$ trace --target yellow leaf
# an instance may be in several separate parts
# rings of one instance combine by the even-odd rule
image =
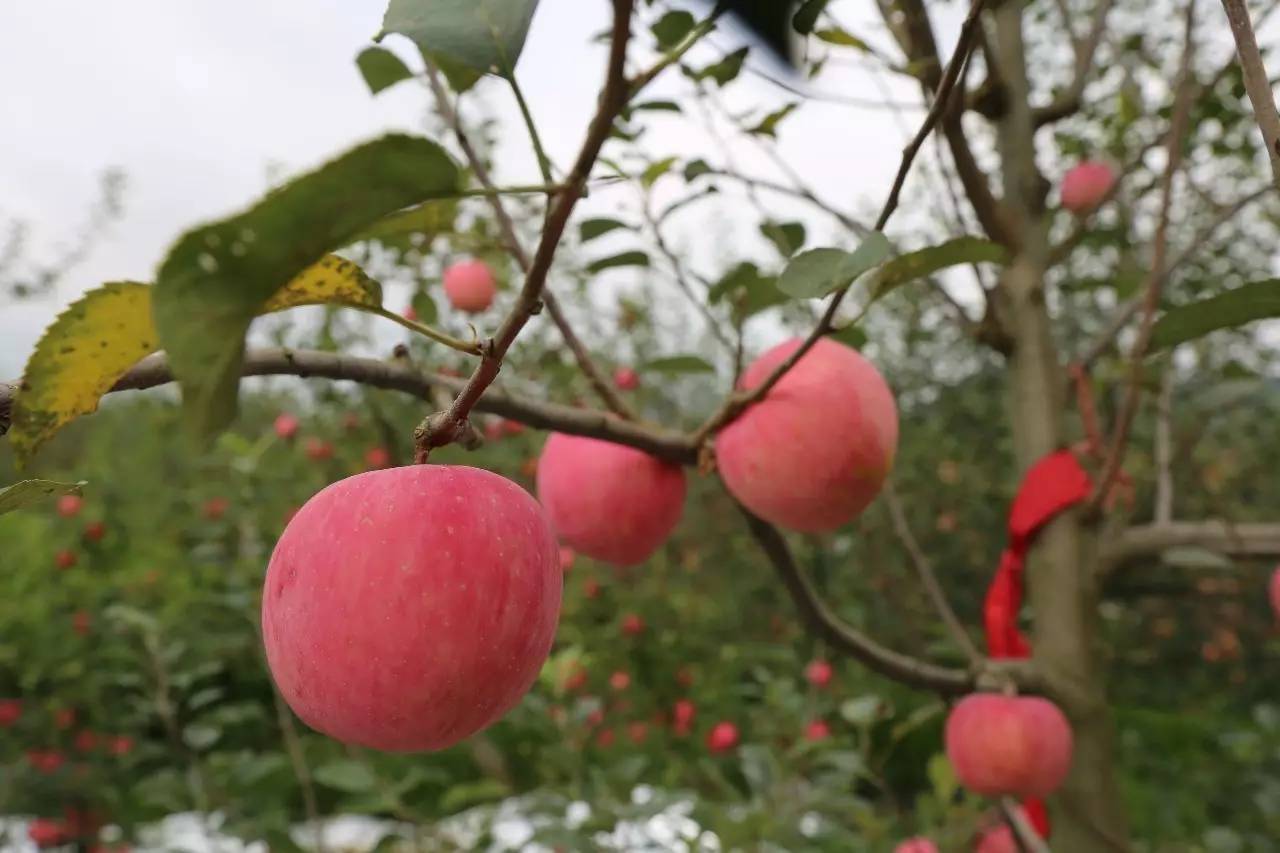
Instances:
[[[382,301],[381,285],[365,274],[357,264],[330,253],[297,275],[271,297],[265,304],[260,313],[269,313],[303,305],[338,304],[361,308],[380,308]]]
[[[43,334],[27,364],[21,384],[14,398],[10,441],[19,463],[24,463],[36,449],[66,424],[97,409],[101,398],[129,368],[158,348],[151,317],[151,286],[135,282],[113,282],[91,291],[67,308]]]

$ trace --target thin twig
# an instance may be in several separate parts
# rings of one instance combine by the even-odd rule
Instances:
[[[938,614],[952,635],[956,643],[975,666],[984,658],[956,614],[938,580],[931,563],[912,532],[899,497],[891,481],[885,486],[884,499],[896,534],[909,556],[926,591],[930,597]]]
[[[1174,371],[1171,364],[1166,366],[1162,376],[1160,393],[1157,402],[1157,416],[1155,434],[1154,458],[1156,469],[1155,500],[1154,519],[1156,523],[1167,523],[1172,520],[1174,495],[1173,490],[1172,459],[1172,403]]]
[[[1242,67],[1244,86],[1249,97],[1259,126],[1272,168],[1274,185],[1280,190],[1280,118],[1270,80],[1263,63],[1245,0],[1221,0],[1230,25]]]
[[[307,760],[299,738],[292,714],[273,685],[273,697],[277,719],[288,757],[302,793],[304,810],[309,824],[315,829],[314,848],[318,853],[326,853],[327,849],[324,840],[324,824],[320,815],[314,786]]]
[[[1152,262],[1144,292],[1141,323],[1135,343],[1130,353],[1130,373],[1128,385],[1117,419],[1111,444],[1087,507],[1090,513],[1096,512],[1105,498],[1121,466],[1129,435],[1142,393],[1143,361],[1150,344],[1155,317],[1163,289],[1168,238],[1175,178],[1180,168],[1191,108],[1192,62],[1194,51],[1194,24],[1195,0],[1189,0],[1185,15],[1184,46],[1176,91],[1175,105],[1166,144],[1167,160],[1162,180],[1162,191],[1158,222],[1154,239]]]

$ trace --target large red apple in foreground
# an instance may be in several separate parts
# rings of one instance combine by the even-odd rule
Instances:
[[[851,348],[826,338],[819,340],[761,400],[718,433],[715,448],[720,473],[729,491],[752,512],[771,522],[800,532],[822,532],[836,529],[858,515],[878,494],[891,468],[898,439],[898,414],[892,392],[874,366]],[[741,385],[748,389],[760,384],[803,343],[798,337],[772,348],[755,361],[745,373]]]
[[[291,520],[272,553],[263,591],[262,626],[269,666],[283,697],[305,723],[341,741],[391,751],[443,749],[488,726],[513,707],[531,686],[551,647],[560,608],[562,579],[558,544],[543,511],[524,490],[494,473],[465,466],[420,465],[365,472],[332,484],[311,498]]]
[[[1060,194],[1062,206],[1073,213],[1082,214],[1092,211],[1106,198],[1116,180],[1115,172],[1108,164],[1098,161],[1085,161],[1072,168],[1064,175],[1060,189]]]
[[[931,840],[926,837],[918,836],[901,841],[894,849],[894,853],[939,853],[937,845]]]
[[[945,729],[946,752],[961,783],[974,792],[989,796],[1045,797],[1058,788],[1071,768],[1073,741],[1070,725],[1056,705],[1040,697],[1007,696],[995,694],[973,694],[959,701],[949,714]]]
[[[472,313],[483,312],[491,305],[496,294],[496,282],[492,271],[487,264],[479,260],[472,260],[454,263],[443,271],[443,286],[446,296],[453,307],[461,311]]]
[[[687,487],[683,470],[660,461],[636,449],[596,439],[553,433],[548,439],[538,461],[536,479],[538,496],[561,539],[574,549],[593,558],[622,566],[642,563],[668,538],[681,516]]]

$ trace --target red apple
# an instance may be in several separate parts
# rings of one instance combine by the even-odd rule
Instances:
[[[65,570],[74,567],[78,561],[78,556],[75,551],[68,549],[62,549],[55,553],[55,565],[60,569]]]
[[[627,672],[619,670],[612,673],[609,680],[611,688],[616,691],[624,691],[630,686],[631,680],[630,676]]]
[[[1070,725],[1058,707],[1044,698],[973,693],[959,701],[950,712],[945,727],[946,752],[961,783],[974,792],[988,796],[1046,797],[1061,784],[1070,769],[1073,741]]]
[[[597,707],[588,713],[586,720],[587,724],[593,727],[598,726],[604,721],[605,717],[603,708]]]
[[[90,752],[97,746],[98,740],[97,735],[93,732],[89,730],[82,730],[76,734],[74,742],[75,748],[81,752]]]
[[[687,699],[679,699],[673,704],[672,717],[673,725],[685,728],[689,727],[693,722],[696,715],[696,707],[693,702]]]
[[[472,260],[454,263],[443,271],[443,287],[450,304],[456,309],[469,313],[483,312],[492,304],[497,290],[495,278],[491,269],[485,262],[478,260]]]
[[[627,729],[627,733],[630,740],[637,745],[643,744],[647,738],[649,729],[647,723],[643,721],[635,721],[628,724]]]
[[[646,626],[644,620],[637,614],[629,613],[624,615],[621,624],[621,630],[626,636],[637,637],[644,633]]]
[[[940,853],[937,845],[931,840],[922,836],[918,836],[901,841],[894,849],[894,853]]]
[[[707,736],[706,743],[708,750],[715,754],[725,753],[736,747],[739,741],[739,731],[732,722],[722,721],[715,724]]]
[[[131,737],[124,735],[119,735],[112,738],[108,741],[107,748],[112,755],[119,756],[123,756],[128,754],[134,749],[134,742]]]
[[[293,439],[299,428],[299,421],[294,415],[287,413],[282,413],[276,417],[273,426],[274,431],[277,436],[284,440],[289,440]]]
[[[504,433],[503,424],[501,419],[494,418],[486,421],[483,427],[483,434],[485,439],[492,442],[497,441],[503,437]]]
[[[519,421],[511,419],[502,419],[501,424],[503,433],[508,436],[516,436],[525,432],[526,426]]]
[[[596,439],[553,433],[548,439],[539,458],[536,475],[537,494],[564,543],[593,558],[618,565],[637,565],[645,560],[665,542],[681,518],[686,490],[684,470],[660,461],[636,449]]]
[[[225,514],[230,505],[230,501],[224,497],[214,497],[205,502],[203,508],[203,514],[207,519],[216,521],[221,519]]]
[[[76,718],[75,710],[71,708],[61,708],[54,711],[54,723],[56,728],[60,730],[65,730],[70,728],[75,724]]]
[[[596,736],[596,743],[598,747],[607,749],[615,743],[616,737],[615,732],[610,728],[600,730]]]
[[[343,414],[341,422],[343,429],[348,432],[353,432],[359,429],[361,424],[360,416],[354,412],[347,412]]]
[[[566,677],[564,683],[564,690],[568,692],[580,690],[585,686],[588,679],[588,673],[585,667],[579,663],[574,666]]]
[[[613,380],[616,387],[621,390],[628,391],[635,390],[639,385],[639,377],[637,372],[633,369],[629,367],[619,367],[614,370]]]
[[[379,469],[386,468],[390,463],[390,453],[385,447],[375,446],[368,449],[364,455],[364,460],[365,464],[368,469]]]
[[[92,624],[92,617],[86,610],[78,610],[73,615],[73,630],[80,636],[87,636],[91,630]]]
[[[720,431],[714,445],[721,478],[732,495],[754,513],[768,521],[796,531],[814,533],[835,530],[861,513],[879,493],[893,464],[898,438],[898,413],[892,392],[874,366],[853,349],[828,338],[820,339],[761,400]],[[740,384],[745,390],[758,386],[802,344],[798,337],[768,350],[747,369]]]
[[[7,699],[5,700],[0,700],[0,728],[6,728],[15,724],[21,717],[23,708],[21,700],[13,699]]]
[[[1273,609],[1277,616],[1280,617],[1280,566],[1274,570],[1271,578],[1269,590],[1270,596],[1270,601]]]
[[[808,664],[805,669],[805,678],[814,686],[820,688],[824,688],[828,686],[832,680],[833,676],[833,668],[831,664],[825,660],[821,659],[815,659]]]
[[[1061,204],[1067,210],[1077,214],[1082,214],[1090,212],[1100,205],[1110,192],[1116,180],[1116,174],[1109,164],[1099,161],[1085,161],[1068,170],[1063,178],[1060,189]]]
[[[419,465],[361,473],[329,486],[306,502],[279,539],[269,564],[263,594],[262,623],[269,667],[285,700],[307,724],[341,741],[396,752],[443,749],[490,725],[519,702],[536,677],[549,652],[559,615],[562,580],[555,537],[539,505],[517,485],[491,472],[463,466]]]
[[[320,438],[312,436],[307,438],[304,447],[305,455],[310,459],[316,461],[321,461],[331,459],[334,453],[333,445],[329,442]]]
[[[815,719],[806,726],[804,734],[805,738],[810,741],[819,741],[824,740],[831,735],[829,724],[825,720],[819,719]]]
[[[57,847],[67,842],[67,834],[62,824],[54,820],[42,818],[38,818],[31,821],[28,826],[28,838],[39,848]]]
[[[47,775],[55,773],[65,764],[65,757],[62,753],[55,750],[27,750],[26,757],[29,765],[38,772]]]
[[[682,687],[687,688],[693,685],[695,678],[693,670],[687,666],[682,666],[676,671],[675,678],[676,683]]]
[[[1011,828],[1006,824],[1002,823],[982,831],[974,849],[976,853],[1021,853],[1021,848],[1016,842]]]
[[[102,541],[106,534],[106,528],[104,522],[100,521],[92,521],[84,526],[83,537],[86,541],[96,543]]]
[[[81,496],[73,494],[67,494],[59,497],[56,503],[56,511],[61,517],[68,518],[72,518],[79,514],[83,504],[83,500]]]

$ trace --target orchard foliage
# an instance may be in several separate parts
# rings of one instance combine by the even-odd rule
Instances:
[[[418,58],[368,45],[355,61],[372,94],[420,77],[437,106],[427,136],[393,134],[364,143],[281,185],[237,214],[180,234],[149,282],[115,281],[85,293],[44,332],[18,385],[0,387],[13,464],[1,504],[4,559],[0,625],[0,806],[50,819],[34,827],[43,843],[92,843],[103,820],[129,829],[175,811],[223,812],[234,831],[287,848],[290,825],[333,813],[370,813],[418,826],[523,792],[548,815],[581,798],[596,809],[584,826],[545,828],[546,843],[582,850],[596,831],[682,796],[727,849],[768,841],[785,849],[884,850],[915,835],[915,850],[1007,847],[1028,821],[1003,824],[986,796],[1050,796],[1057,850],[1097,849],[1098,840],[1265,850],[1280,830],[1280,711],[1263,685],[1278,650],[1263,563],[1280,555],[1276,485],[1256,463],[1276,445],[1274,351],[1252,323],[1275,315],[1276,198],[1256,169],[1264,159],[1235,58],[1197,47],[1196,4],[1176,3],[1186,28],[1151,19],[1145,4],[1099,0],[1085,32],[1063,4],[969,4],[951,56],[939,55],[931,18],[947,4],[881,3],[886,31],[854,32],[836,3],[725,3],[689,10],[615,0],[599,99],[573,163],[550,162],[517,79],[537,0],[390,0],[380,37],[407,37]],[[712,47],[729,11],[816,85],[851,58],[904,78],[926,96],[895,176],[866,211],[834,205],[789,170],[778,146],[803,102],[725,108],[760,49]],[[1068,445],[1100,484],[1082,507],[1054,521],[1028,563],[1030,660],[1000,664],[971,651],[1019,472]],[[707,158],[652,150],[648,130],[710,111],[714,122],[782,164],[783,184]],[[494,181],[487,127],[471,122],[469,100],[505,86],[515,95],[539,172],[507,187]],[[746,216],[759,239],[708,254],[675,237]],[[172,382],[180,392],[108,403],[106,394]],[[656,80],[676,80],[672,101],[646,93]],[[637,784],[657,785],[661,798],[633,802]],[[593,206],[596,196],[626,192],[614,210]]]

